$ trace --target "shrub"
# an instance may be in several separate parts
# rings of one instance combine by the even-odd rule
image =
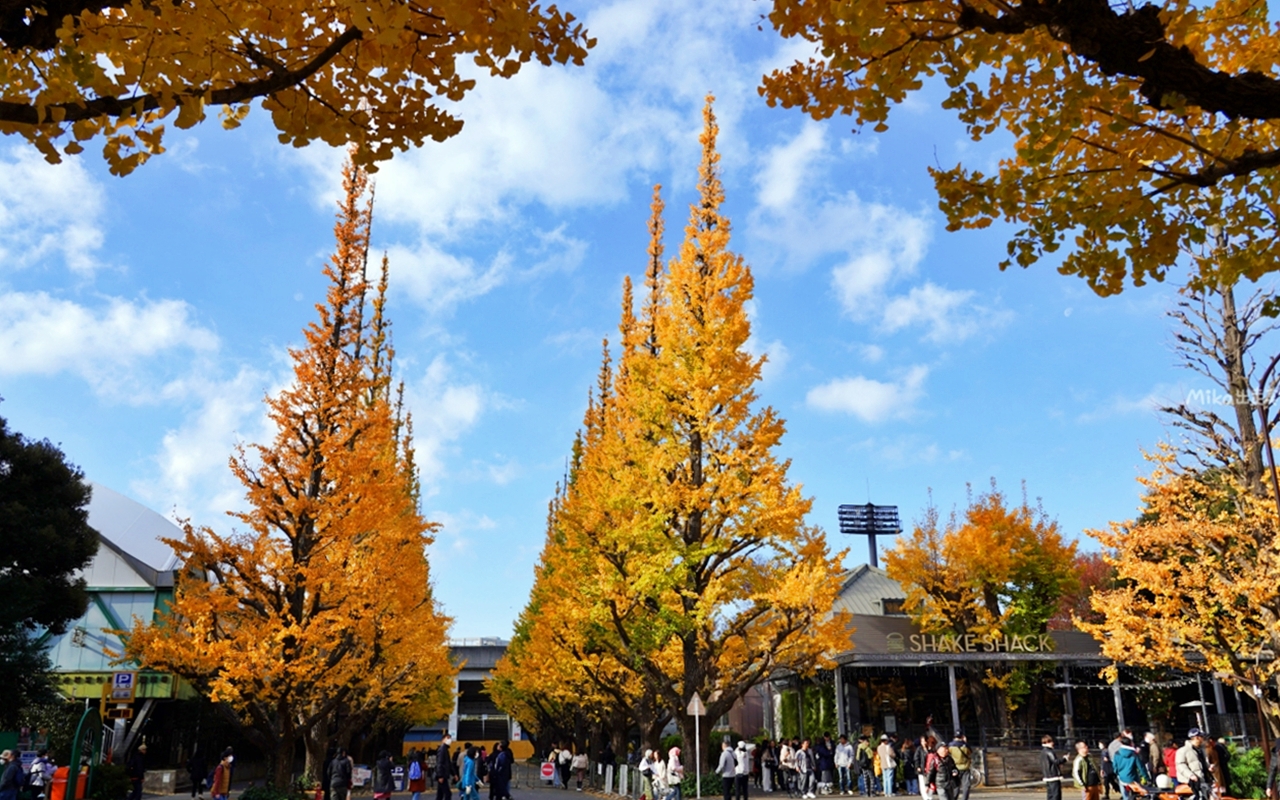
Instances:
[[[701,787],[703,797],[714,797],[723,793],[723,783],[721,777],[715,773],[702,774]],[[690,774],[686,774],[681,783],[682,796],[686,798],[696,798],[696,788],[695,777]]]
[[[132,787],[124,766],[117,764],[102,764],[95,768],[90,793],[91,800],[122,800],[128,796]]]
[[[1233,744],[1228,747],[1231,754],[1228,768],[1230,773],[1230,784],[1229,788],[1231,796],[1238,798],[1263,798],[1265,794],[1266,768],[1263,751],[1259,748],[1253,748],[1242,752]]]
[[[682,737],[678,734],[672,734],[662,738],[661,743],[661,755],[665,759],[671,747],[681,747],[683,751]]]
[[[297,800],[298,795],[289,789],[277,787],[271,783],[262,785],[253,785],[243,791],[240,796],[240,800]]]

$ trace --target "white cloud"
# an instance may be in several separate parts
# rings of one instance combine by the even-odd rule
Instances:
[[[181,517],[188,517],[198,524],[222,525],[224,512],[244,508],[244,488],[227,467],[237,445],[248,443],[268,444],[274,437],[274,430],[266,414],[264,398],[280,391],[291,376],[285,367],[276,375],[245,367],[230,379],[217,379],[196,371],[165,386],[163,396],[167,401],[187,405],[188,411],[182,424],[166,431],[154,459],[158,474],[152,479],[134,481],[132,488],[141,496]]]
[[[859,355],[866,361],[870,363],[877,363],[883,359],[885,352],[883,347],[873,344],[863,344],[858,347]]]
[[[219,347],[217,335],[193,321],[191,306],[179,300],[133,301],[108,297],[100,308],[92,308],[42,292],[8,292],[0,296],[0,375],[76,373],[99,391],[106,394],[127,390],[138,379],[129,370],[145,367],[148,360],[173,351],[207,353]]]
[[[406,402],[413,415],[417,464],[425,487],[431,494],[431,484],[439,480],[445,472],[445,459],[449,452],[450,445],[458,439],[478,421],[486,405],[485,394],[480,386],[474,383],[454,383],[451,378],[452,369],[442,354],[434,359],[419,379],[407,381]]]
[[[982,331],[1002,327],[1013,315],[1005,311],[994,311],[971,303],[976,293],[965,290],[950,290],[927,281],[924,285],[913,287],[907,294],[891,298],[884,307],[882,321],[883,328],[890,332],[913,326],[923,326],[926,330],[925,338],[939,344],[962,341]]]
[[[442,313],[469,299],[483,295],[505,282],[512,270],[512,258],[505,252],[499,252],[487,266],[479,266],[472,259],[453,255],[426,241],[422,241],[412,248],[399,245],[392,246],[388,251],[393,286],[399,291],[404,291],[420,306],[434,313]]]
[[[884,382],[860,376],[834,380],[811,389],[806,396],[807,405],[823,411],[846,413],[870,423],[882,422],[891,418],[900,418],[911,414],[915,403],[923,396],[924,383],[929,371],[927,366],[916,364],[899,381]]]
[[[9,149],[7,156],[0,156],[0,264],[5,268],[23,268],[58,256],[72,272],[87,276],[100,266],[95,253],[103,244],[102,217],[105,195],[103,189],[88,173],[77,158],[68,158],[56,166],[46,163],[32,147],[18,146]]]
[[[924,213],[912,213],[892,205],[863,200],[856,192],[823,195],[827,171],[817,168],[832,159],[822,128],[807,121],[791,139],[767,151],[756,175],[757,205],[749,218],[749,235],[775,260],[794,269],[804,269],[816,261],[834,257],[838,260],[831,272],[831,287],[845,314],[854,320],[875,324],[885,333],[924,328],[924,339],[943,345],[962,341],[980,330],[1003,325],[1010,315],[978,305],[975,291],[948,289],[929,281],[910,287],[905,294],[895,294],[896,287],[916,277],[931,240],[930,218]],[[853,149],[852,156],[860,157],[867,147]]]
[[[826,150],[825,129],[817,123],[809,121],[805,123],[798,135],[788,142],[773,148],[765,156],[763,166],[756,177],[758,188],[757,201],[761,207],[775,211],[782,211],[796,202],[801,187]]]

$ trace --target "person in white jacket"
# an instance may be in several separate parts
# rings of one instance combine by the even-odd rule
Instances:
[[[1177,783],[1190,785],[1196,797],[1205,800],[1210,797],[1212,784],[1207,779],[1207,760],[1201,747],[1203,743],[1203,734],[1199,729],[1194,728],[1189,731],[1186,743],[1177,751],[1175,764]]]
[[[735,800],[748,800],[749,781],[751,780],[753,751],[755,747],[754,743],[749,743],[745,740],[740,740],[737,745],[735,756],[736,760],[735,779],[736,787]]]
[[[721,778],[724,800],[732,800],[736,783],[735,778],[737,765],[733,749],[727,737],[722,742],[722,750],[716,772]]]
[[[853,746],[846,735],[841,735],[834,751],[833,759],[836,771],[838,789],[841,795],[851,795],[855,788],[852,773],[855,751]]]
[[[672,747],[669,751],[666,779],[668,787],[668,797],[674,800],[681,800],[682,794],[681,786],[684,776],[684,768],[680,759],[680,747]]]

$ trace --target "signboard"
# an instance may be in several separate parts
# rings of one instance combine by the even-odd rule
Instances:
[[[518,721],[513,719],[511,722],[511,741],[522,741],[522,729]]]
[[[554,779],[555,767],[551,762],[544,762],[541,766],[540,776],[543,781],[551,781]]]
[[[134,701],[136,692],[137,678],[137,672],[115,672],[111,679],[109,700],[118,703],[130,703]]]
[[[705,706],[699,694],[695,692],[689,702],[686,711],[691,716],[702,716],[706,714]]]
[[[133,709],[128,706],[119,706],[112,708],[108,708],[104,717],[109,720],[129,720],[133,718]]]

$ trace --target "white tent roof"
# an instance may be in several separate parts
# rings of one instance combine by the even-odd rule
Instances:
[[[161,537],[182,538],[182,530],[168,519],[135,501],[99,483],[91,482],[92,497],[88,507],[89,524],[120,549],[157,571],[173,569],[176,559],[170,547],[161,541]]]

